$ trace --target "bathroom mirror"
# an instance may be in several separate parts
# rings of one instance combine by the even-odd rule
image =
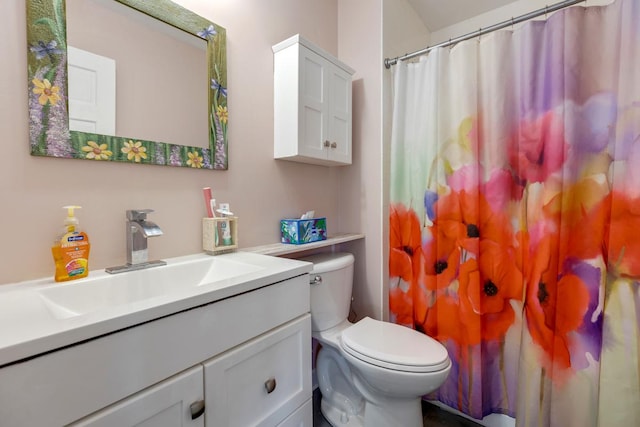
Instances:
[[[28,76],[30,127],[30,147],[32,155],[105,161],[117,161],[138,164],[148,164],[224,170],[228,168],[227,155],[228,151],[227,130],[228,124],[226,58],[226,33],[225,29],[168,0],[99,0],[117,2],[178,29],[194,38],[198,37],[206,42],[206,81],[202,81],[202,90],[208,93],[206,121],[208,125],[208,140],[203,143],[180,144],[172,140],[148,140],[136,135],[105,134],[88,131],[69,130],[68,56],[66,10],[65,0],[27,0]],[[176,118],[170,123],[175,129],[184,129],[185,135],[189,130],[183,120]],[[146,99],[137,100],[140,109],[145,109]],[[156,85],[161,92],[163,83],[159,81]],[[166,102],[171,104],[173,97],[167,96]],[[179,84],[189,85],[192,81],[184,81]],[[167,62],[176,58],[166,57]],[[155,79],[152,74],[148,79]]]

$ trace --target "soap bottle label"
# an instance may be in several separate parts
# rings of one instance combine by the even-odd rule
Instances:
[[[67,233],[60,241],[60,245],[56,245],[52,247],[52,251],[56,266],[55,281],[64,281],[84,277],[88,274],[88,270],[89,244],[87,236],[84,232],[79,233]]]

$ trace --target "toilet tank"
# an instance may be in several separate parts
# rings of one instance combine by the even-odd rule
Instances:
[[[352,291],[354,256],[349,253],[324,253],[305,257],[300,260],[314,263],[314,267],[310,274],[310,295],[312,331],[323,331],[331,328],[346,320],[349,314]]]

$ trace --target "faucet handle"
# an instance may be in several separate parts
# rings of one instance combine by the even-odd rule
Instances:
[[[147,215],[148,214],[154,212],[154,210],[152,209],[142,209],[138,210],[127,210],[126,213],[127,219],[131,221],[138,221],[145,220]]]

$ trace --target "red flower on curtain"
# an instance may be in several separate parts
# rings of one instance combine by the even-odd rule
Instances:
[[[509,145],[509,158],[511,166],[518,177],[527,182],[543,182],[553,173],[560,169],[566,157],[568,146],[564,138],[565,132],[562,116],[556,115],[553,111],[549,111],[533,120],[521,120],[517,132],[511,139]]]
[[[390,238],[389,273],[391,277],[399,277],[406,282],[411,282],[418,277],[420,269],[420,264],[422,256],[421,241],[421,225],[416,213],[411,209],[407,209],[403,204],[396,204],[391,206],[390,219]]]
[[[631,198],[624,194],[616,192],[611,193],[610,224],[605,242],[608,250],[608,262],[610,269],[623,277],[627,277],[636,279],[640,278],[640,239],[638,235],[640,228],[640,198]]]
[[[515,313],[511,305],[511,300],[521,300],[523,295],[523,277],[515,262],[513,248],[502,246],[495,242],[483,239],[480,243],[480,254],[478,259],[472,258],[461,264],[459,280],[460,317],[463,324],[474,325],[480,329],[480,335],[483,340],[501,340],[515,320]]]
[[[558,233],[548,233],[536,245],[530,245],[526,236],[520,236],[524,249],[524,265],[528,267],[526,272],[527,286],[524,310],[527,326],[533,341],[542,348],[545,356],[543,360],[545,367],[552,378],[561,379],[571,365],[571,341],[570,334],[581,326],[590,301],[589,291],[582,279],[569,268],[564,267],[568,259],[561,263],[560,252],[560,239]]]
[[[522,299],[522,276],[512,260],[495,242],[484,241],[480,244],[481,252],[488,251],[480,262],[473,258],[466,261],[460,267],[459,285],[458,294],[446,293],[438,296],[433,306],[429,308],[423,327],[427,334],[442,342],[452,340],[462,347],[477,345],[483,341],[498,341],[502,339],[515,320],[515,313],[509,301]]]
[[[389,307],[390,311],[395,317],[395,323],[406,326],[413,327],[414,323],[414,315],[413,311],[414,303],[412,293],[406,292],[399,287],[392,287],[389,291]]]
[[[454,240],[460,247],[474,254],[478,254],[480,239],[488,239],[501,244],[510,244],[512,237],[510,223],[503,214],[493,212],[484,195],[478,192],[468,192],[464,190],[459,192],[452,192],[438,199],[435,205],[436,217],[434,223],[439,229],[439,234],[450,240]]]
[[[426,297],[419,287],[420,279],[424,276],[421,229],[420,222],[416,213],[411,209],[407,209],[403,204],[395,204],[390,207],[390,239],[389,272],[390,277],[397,277],[403,280],[405,285],[390,286],[389,297],[390,312],[395,316],[396,323],[414,327],[418,318],[422,323],[427,315]]]
[[[562,237],[559,242],[560,259],[570,258],[589,259],[602,256],[606,258],[605,245],[611,209],[611,198],[609,194],[609,185],[606,181],[587,178],[565,189],[553,198],[542,208],[543,216],[557,233],[559,229]]]
[[[432,225],[428,230],[431,234],[431,239],[423,246],[425,278],[425,284],[427,289],[434,291],[448,287],[457,276],[461,253],[456,239],[445,235],[437,225]]]
[[[452,340],[462,347],[474,345],[481,342],[481,333],[479,316],[474,317],[474,322],[466,322],[471,314],[461,315],[469,307],[462,307],[458,298],[451,294],[445,294],[438,297],[434,305],[428,310],[426,318],[423,324],[423,328],[428,335],[441,342]]]
[[[589,259],[602,256],[613,275],[623,277],[640,279],[640,239],[636,238],[640,225],[640,198],[634,198],[617,191],[604,195],[602,190],[594,185],[585,185],[582,189],[584,196],[579,196],[574,194],[573,209],[568,209],[565,202],[563,208],[561,200],[552,200],[545,208],[545,214],[550,217],[555,216],[555,220],[563,224],[563,236],[568,236],[559,243],[561,248],[560,253],[563,258]],[[557,197],[568,199],[572,193],[566,192]],[[596,202],[591,201],[595,197],[600,197]]]

